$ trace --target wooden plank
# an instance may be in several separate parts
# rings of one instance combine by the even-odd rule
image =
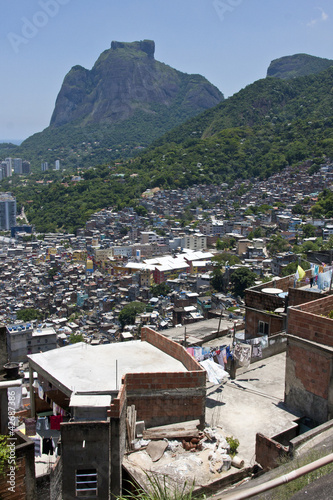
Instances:
[[[151,430],[149,429],[143,431],[143,439],[158,440],[166,438],[169,439],[175,439],[184,438],[199,437],[200,433],[199,429],[192,429],[182,430],[178,430],[158,431],[151,432]]]

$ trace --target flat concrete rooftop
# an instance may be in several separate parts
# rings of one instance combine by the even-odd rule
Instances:
[[[225,319],[223,318],[220,322],[220,318],[213,318],[206,320],[200,321],[186,325],[186,336],[188,345],[200,345],[204,342],[216,337],[219,330],[220,335],[225,334],[230,329],[234,327],[234,320]],[[170,328],[160,332],[162,335],[172,340],[180,342],[184,340],[185,325],[178,327]]]
[[[107,344],[94,346],[84,343],[80,343],[51,350],[47,352],[29,355],[30,364],[34,370],[49,380],[54,382],[60,389],[68,395],[75,393],[113,393],[119,390],[122,376],[128,373],[181,372],[188,371],[182,363],[149,343],[144,341],[130,341],[128,342]]]
[[[236,378],[228,381],[220,386],[207,383],[206,414],[206,421],[209,426],[220,428],[224,436],[232,436],[240,441],[238,452],[240,457],[244,459],[247,465],[255,465],[255,449],[256,433],[260,432],[268,437],[272,437],[285,430],[300,416],[289,411],[284,404],[285,371],[286,353],[284,352],[268,358],[259,360],[248,367],[238,368],[236,372]]]

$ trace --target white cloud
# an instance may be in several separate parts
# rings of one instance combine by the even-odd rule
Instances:
[[[317,23],[322,21],[323,22],[327,21],[329,16],[328,15],[321,7],[316,8],[321,11],[321,13],[320,17],[312,19],[311,21],[307,23],[307,26],[311,27],[317,24]]]

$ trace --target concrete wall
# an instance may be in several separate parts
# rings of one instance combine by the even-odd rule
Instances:
[[[4,373],[3,365],[7,363],[8,362],[7,343],[7,330],[5,326],[1,325],[0,326],[0,374]]]
[[[63,473],[62,478],[62,495],[63,500],[71,500],[77,498],[75,493],[76,481],[76,471],[86,469],[96,469],[97,473],[98,495],[93,497],[102,500],[109,499],[109,493],[110,474],[109,465],[110,427],[108,422],[71,422],[61,424],[61,437]]]
[[[59,456],[55,464],[52,468],[50,474],[50,493],[49,500],[62,500],[62,458],[60,457]]]

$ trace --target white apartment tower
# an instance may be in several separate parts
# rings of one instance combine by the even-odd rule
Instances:
[[[7,177],[12,176],[13,160],[12,158],[7,158],[6,157],[5,162],[7,166],[7,169],[5,177]]]

